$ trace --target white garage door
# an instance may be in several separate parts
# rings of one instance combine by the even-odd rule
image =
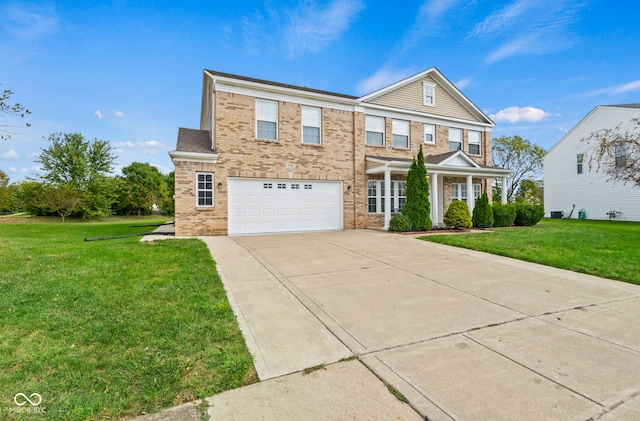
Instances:
[[[228,235],[267,233],[338,230],[343,229],[342,182],[299,180],[239,178],[228,178],[229,193],[228,204]]]

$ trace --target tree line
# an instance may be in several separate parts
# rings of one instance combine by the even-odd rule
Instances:
[[[27,212],[33,215],[58,215],[64,223],[66,217],[98,218],[113,215],[147,215],[155,211],[173,215],[174,207],[174,181],[173,172],[167,175],[162,174],[157,168],[147,163],[134,162],[122,170],[122,175],[113,175],[114,164],[116,157],[109,142],[96,139],[89,141],[80,133],[58,133],[48,136],[49,147],[41,151],[36,161],[41,166],[42,172],[37,178],[10,184],[7,174],[0,170],[0,212]]]

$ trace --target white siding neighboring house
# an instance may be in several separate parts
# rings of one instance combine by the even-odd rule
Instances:
[[[551,216],[551,212],[564,211],[564,218],[568,217],[575,203],[575,209],[570,218],[578,218],[580,210],[585,209],[586,219],[640,221],[640,188],[628,183],[609,181],[606,175],[596,171],[595,165],[590,171],[589,164],[590,154],[594,151],[596,144],[586,140],[590,134],[602,129],[613,128],[620,124],[620,131],[631,129],[635,124],[631,123],[631,118],[640,118],[640,104],[597,106],[570,131],[544,156],[544,196],[545,216]],[[583,157],[581,166],[579,162],[581,153]]]

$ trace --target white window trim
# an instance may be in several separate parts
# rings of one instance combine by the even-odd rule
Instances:
[[[383,208],[384,202],[384,187],[383,189],[384,180],[367,180],[367,214],[384,214]],[[399,203],[401,198],[404,198],[406,203],[406,180],[391,180],[391,187],[390,191],[391,195],[391,213],[400,208]],[[374,182],[376,185],[376,212],[369,212],[369,199],[375,196],[369,196],[368,190],[369,186],[369,182]],[[400,190],[400,183],[405,183],[405,196],[399,196],[398,194]]]
[[[385,117],[369,115],[365,115],[365,144],[369,146],[385,146],[385,129],[386,121]],[[367,120],[369,120],[370,119],[377,119],[382,120],[382,132],[375,131],[371,130],[367,130]],[[367,140],[367,132],[378,133],[382,133],[382,145],[370,144]]]
[[[452,201],[460,200],[461,201],[466,201],[467,199],[466,191],[467,183],[452,183]],[[482,189],[480,183],[473,183],[474,196],[476,200],[482,195]],[[464,186],[465,196],[461,195],[463,188]],[[456,191],[461,194],[456,195]]]
[[[195,201],[196,207],[201,208],[210,208],[214,207],[215,203],[215,174],[212,172],[196,172],[195,179]],[[212,187],[211,192],[212,205],[199,205],[199,191],[208,191],[208,189],[199,189],[198,185],[199,181],[199,175],[211,175],[211,183]]]
[[[255,133],[256,139],[271,141],[278,141],[278,132],[279,126],[278,122],[279,112],[279,106],[278,101],[269,100],[260,98],[256,98],[255,107],[256,107],[255,116]],[[258,120],[258,112],[257,105],[259,101],[262,101],[276,104],[276,117],[275,121],[263,120]],[[275,123],[276,126],[275,131],[275,139],[262,138],[258,136],[258,121],[265,121]]]
[[[468,149],[469,155],[476,156],[481,156],[482,154],[482,136],[481,132],[477,131],[473,131],[471,130],[469,131],[468,132]],[[477,153],[471,153],[471,145],[478,145],[478,150],[480,151],[476,154]],[[471,134],[473,133],[477,133],[478,135],[478,141],[476,142],[472,142],[472,138]]]
[[[427,82],[423,82],[423,105],[433,107],[435,107],[436,99],[436,85],[432,83]],[[431,90],[432,95],[430,95],[431,97],[432,101],[431,103],[427,103],[426,99],[427,95],[427,90]]]
[[[392,147],[402,149],[410,149],[410,122],[406,120],[392,119]],[[397,136],[395,135],[402,136],[406,136],[407,146],[397,146],[394,144],[394,140],[393,136]],[[399,125],[406,125],[406,133],[399,133]]]
[[[302,127],[301,140],[302,144],[309,145],[313,145],[317,146],[322,145],[322,108],[319,107],[305,106],[303,104],[301,114],[302,112]],[[305,109],[312,110],[318,110],[320,119],[318,126],[305,125],[304,117]],[[313,143],[305,142],[304,135],[304,126],[309,127],[317,127],[319,130],[319,136],[318,143]]]
[[[436,124],[424,123],[424,143],[430,145],[435,145],[436,143],[436,134],[435,136],[436,128]],[[426,138],[427,132],[426,127],[430,127],[433,129],[431,133],[432,137],[432,141],[427,141]]]

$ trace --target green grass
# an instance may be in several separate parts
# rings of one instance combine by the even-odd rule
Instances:
[[[491,233],[456,235],[432,235],[419,238],[423,240],[472,249],[574,271],[636,284],[640,284],[640,223],[607,221],[544,219],[536,225],[529,227],[493,228]]]
[[[18,393],[40,393],[47,420],[95,420],[118,419],[153,412],[257,381],[251,359],[208,250],[199,240],[164,240],[153,243],[139,243],[139,237],[106,241],[85,242],[83,238],[121,235],[149,230],[149,228],[130,228],[132,221],[122,222],[62,224],[0,224],[0,367],[0,419],[34,419],[35,415],[9,413],[16,408],[12,398]]]

